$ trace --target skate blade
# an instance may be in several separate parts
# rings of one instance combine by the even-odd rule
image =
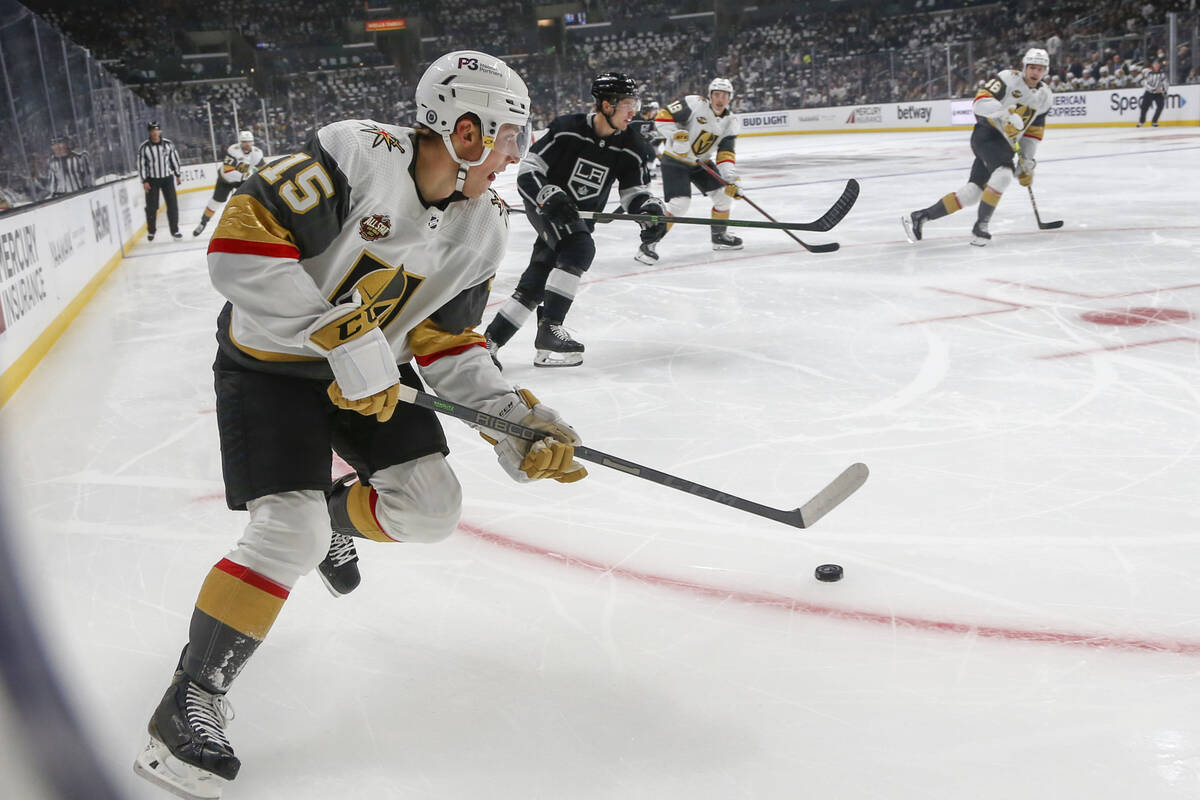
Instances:
[[[638,262],[649,265],[653,265],[657,263],[658,259],[656,258],[652,259],[643,255],[639,253],[633,257]]]
[[[914,235],[912,227],[911,217],[906,215],[900,218],[905,234],[907,241],[912,244],[915,244],[917,240]]]
[[[568,353],[566,354],[549,351],[538,350],[534,362],[534,367],[570,367],[582,365],[583,357],[582,353]]]
[[[226,780],[206,771],[185,763],[172,755],[163,743],[151,738],[143,750],[135,760],[133,767],[136,774],[163,789],[187,800],[219,800]]]
[[[732,250],[739,250],[744,249],[744,245],[740,244],[736,245],[713,244],[713,251]]]
[[[990,243],[990,239],[985,239],[976,237],[969,243],[973,246],[978,247],[982,247],[986,246]]]

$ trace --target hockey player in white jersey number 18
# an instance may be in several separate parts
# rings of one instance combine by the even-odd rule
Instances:
[[[1053,103],[1052,93],[1042,81],[1050,62],[1046,50],[1032,47],[1024,55],[1021,71],[1004,70],[985,83],[976,94],[973,106],[977,121],[971,137],[971,145],[975,158],[967,184],[955,192],[946,195],[929,207],[915,211],[901,218],[909,241],[916,242],[922,238],[924,224],[978,202],[979,208],[971,244],[982,247],[990,241],[989,222],[996,207],[1014,175],[1014,150],[1017,156],[1016,175],[1021,186],[1031,185],[1036,164],[1035,155],[1043,135],[1046,117]]]
[[[345,593],[358,584],[357,558],[349,537],[417,543],[441,541],[455,529],[461,511],[461,485],[446,461],[447,441],[436,416],[425,408],[398,402],[399,384],[419,389],[423,378],[440,397],[545,431],[545,438],[530,442],[502,435],[490,440],[505,472],[520,482],[547,477],[567,484],[587,475],[572,455],[580,439],[571,426],[527,391],[506,384],[476,330],[509,235],[506,209],[489,187],[499,173],[518,162],[528,142],[529,97],[525,84],[504,62],[479,52],[459,50],[433,62],[414,92],[419,125],[413,128],[350,119],[322,127],[308,146],[252,176],[225,208],[208,249],[213,286],[229,300],[218,318],[218,350],[214,366],[218,425],[227,505],[250,512],[243,538],[207,573],[192,613],[188,637],[170,685],[149,721],[150,741],[134,763],[138,774],[186,798],[215,798],[241,768],[225,731],[231,711],[225,694],[268,632],[297,581],[318,565],[332,592]],[[355,469],[361,481],[330,481],[331,447]],[[350,557],[329,561],[329,553],[348,544]]]
[[[229,196],[244,180],[260,168],[264,160],[264,155],[261,149],[255,146],[253,133],[247,130],[240,132],[237,143],[230,146],[222,163],[218,168],[216,183],[213,194],[207,204],[199,223],[193,232],[193,236],[199,236],[209,222]]]
[[[742,239],[729,234],[721,221],[729,218],[732,202],[738,195],[739,179],[736,167],[735,142],[740,124],[731,111],[733,85],[727,78],[715,78],[708,85],[708,98],[692,95],[672,101],[660,110],[656,118],[656,126],[665,139],[661,173],[668,213],[674,216],[684,216],[690,204],[693,184],[712,199],[711,241],[714,250],[742,249]],[[651,265],[659,259],[653,246],[643,246],[634,258]],[[717,171],[724,183],[700,166],[701,161],[710,162],[715,157]]]

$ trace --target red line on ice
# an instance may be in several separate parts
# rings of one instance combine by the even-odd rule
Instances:
[[[1048,630],[1027,630],[897,615],[834,607],[777,594],[742,591],[620,567],[524,542],[460,521],[459,530],[496,546],[525,554],[552,559],[561,564],[595,573],[609,574],[624,579],[723,601],[731,600],[748,605],[797,614],[820,616],[852,622],[879,625],[890,628],[903,627],[923,631],[1009,640],[1104,649],[1109,648],[1200,656],[1200,641],[1157,639]]]

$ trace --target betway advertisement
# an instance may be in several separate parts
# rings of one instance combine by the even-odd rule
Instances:
[[[949,109],[944,100],[900,103],[872,104],[813,109],[786,110],[738,114],[743,135],[782,133],[803,133],[905,130],[949,126]]]
[[[744,136],[793,133],[835,133],[878,131],[944,130],[975,124],[971,98],[960,99],[756,112],[738,114]],[[1142,89],[1121,89],[1053,94],[1054,102],[1047,121],[1049,126],[1106,126],[1137,123]],[[1160,123],[1200,125],[1200,85],[1193,84],[1174,87],[1168,93]]]

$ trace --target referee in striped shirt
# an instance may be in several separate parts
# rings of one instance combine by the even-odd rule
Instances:
[[[63,136],[51,140],[52,155],[49,160],[50,196],[55,197],[66,195],[92,186],[94,182],[90,161],[86,153],[70,150],[67,141]]]
[[[143,182],[146,199],[147,239],[153,241],[156,231],[156,222],[160,190],[166,203],[168,222],[172,236],[177,239],[183,237],[179,230],[179,214],[175,186],[181,183],[180,159],[177,150],[171,141],[162,137],[161,130],[157,122],[149,122],[147,128],[149,138],[140,145],[137,156],[139,175]]]
[[[1152,119],[1152,127],[1158,127],[1158,121],[1164,108],[1165,98],[1169,87],[1166,73],[1162,71],[1160,62],[1154,61],[1150,70],[1144,72],[1143,83],[1144,93],[1140,101],[1140,115],[1137,127],[1142,127],[1146,120],[1147,113],[1151,104],[1155,105],[1156,109]]]

